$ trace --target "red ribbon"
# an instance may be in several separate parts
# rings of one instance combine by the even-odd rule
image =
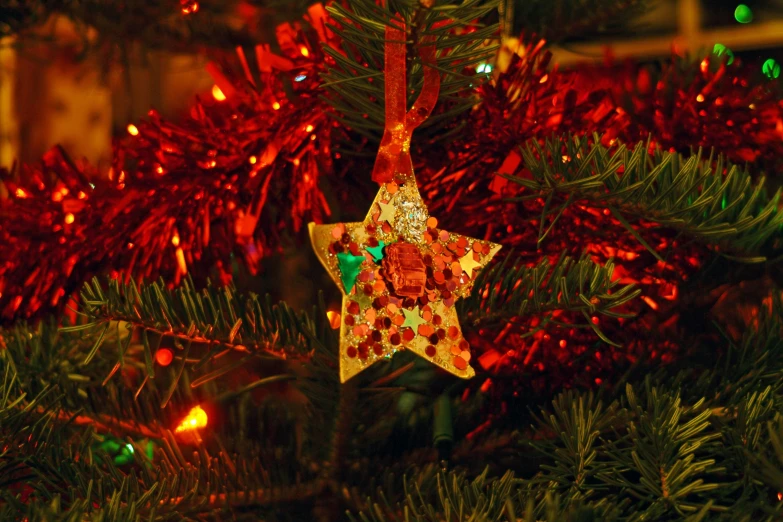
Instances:
[[[429,116],[438,100],[440,81],[440,75],[434,67],[436,60],[436,49],[434,44],[417,46],[422,59],[424,76],[423,87],[411,110],[406,112],[407,104],[407,95],[406,34],[405,23],[398,15],[386,28],[385,41],[385,128],[371,178],[379,184],[391,182],[396,174],[404,177],[413,176],[413,169],[410,153],[410,144],[413,131]]]

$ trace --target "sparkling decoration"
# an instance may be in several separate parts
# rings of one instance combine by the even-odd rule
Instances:
[[[182,421],[175,430],[176,433],[180,433],[184,432],[193,431],[206,427],[208,423],[208,417],[205,411],[199,406],[195,406],[190,411],[186,417]]]
[[[777,79],[780,75],[781,70],[780,66],[775,59],[769,58],[764,62],[762,67],[762,71],[768,78],[773,79]]]
[[[146,281],[161,278],[176,285],[188,274],[197,286],[203,286],[209,274],[216,274],[221,282],[230,282],[232,261],[237,260],[252,274],[258,272],[262,258],[280,251],[281,231],[298,231],[311,220],[323,220],[330,212],[322,191],[323,177],[335,173],[332,137],[344,131],[330,122],[327,103],[319,97],[319,71],[324,66],[320,43],[339,45],[334,34],[308,26],[288,34],[294,46],[275,53],[254,49],[257,60],[247,61],[242,48],[206,65],[207,71],[226,99],[218,103],[213,97],[217,89],[203,103],[197,99],[186,116],[169,122],[150,110],[147,119],[127,124],[127,138],[116,141],[109,172],[71,161],[59,146],[51,150],[35,166],[0,169],[0,180],[12,197],[0,201],[0,284],[0,323],[11,324],[20,319],[31,320],[60,312],[85,282],[95,276],[126,274]],[[327,16],[322,5],[308,9],[309,17]],[[308,58],[299,53],[298,45],[311,45]],[[292,84],[294,75],[304,74],[306,80]],[[178,232],[179,244],[170,243],[174,229]],[[300,131],[309,125],[313,127],[309,135]],[[288,102],[287,96],[296,97],[297,103]],[[350,168],[352,161],[347,161],[340,168]]]
[[[341,43],[303,23],[292,32],[292,44],[279,56],[256,49],[262,72],[248,76],[240,54],[208,65],[208,71],[228,100],[194,105],[188,118],[168,123],[152,111],[148,119],[128,126],[128,137],[116,143],[108,177],[89,166],[79,167],[56,148],[39,162],[0,174],[10,197],[1,201],[0,254],[0,321],[4,326],[61,312],[72,295],[96,274],[128,274],[147,281],[162,277],[175,285],[185,272],[200,286],[214,270],[228,283],[233,257],[254,273],[264,257],[280,253],[281,231],[296,231],[309,221],[325,222],[330,213],[322,187],[342,196],[341,205],[355,212],[348,173],[371,170],[373,161],[339,155],[334,148],[344,129],[329,120],[329,107],[319,96],[319,74],[327,64],[318,41],[339,50]],[[539,247],[523,238],[527,228],[536,229],[512,206],[496,201],[519,187],[496,173],[513,174],[521,164],[518,145],[541,136],[599,133],[605,145],[631,144],[650,139],[650,146],[690,154],[694,146],[714,151],[755,171],[783,172],[783,107],[778,90],[759,80],[760,65],[745,65],[738,56],[730,69],[720,66],[725,57],[711,54],[701,61],[674,55],[659,68],[629,61],[580,64],[568,69],[552,69],[551,56],[541,41],[523,41],[510,51],[508,60],[496,62],[492,79],[463,94],[477,101],[472,110],[444,120],[449,127],[463,129],[448,140],[410,144],[430,211],[441,219],[443,227],[502,242],[526,258]],[[174,227],[179,231],[180,245],[161,249],[161,238],[170,238]],[[82,192],[80,212],[63,206]],[[65,212],[74,214],[74,223],[65,224]],[[584,240],[568,242],[567,247],[584,246]],[[311,51],[307,58],[299,52],[303,44]],[[294,98],[287,97],[286,86],[292,86]],[[315,127],[310,135],[301,131],[308,125]],[[629,268],[630,274],[639,277],[638,268]]]
[[[753,14],[751,8],[744,4],[739,4],[736,8],[734,14],[736,21],[742,24],[750,23],[753,19]]]
[[[459,235],[437,228],[437,220],[429,216],[416,186],[414,177],[406,177],[382,185],[364,222],[329,225],[310,224],[310,235],[316,254],[343,292],[340,338],[340,378],[343,383],[376,362],[404,349],[408,349],[455,375],[464,378],[471,378],[475,373],[468,363],[470,359],[469,346],[462,333],[454,306],[455,301],[470,292],[475,274],[463,270],[463,262],[472,270],[485,266],[500,249],[500,245]],[[354,284],[346,284],[340,255],[354,259],[353,251],[368,252],[361,258]],[[382,209],[378,202],[392,202],[397,218],[393,224],[381,219]],[[369,249],[377,248],[381,243],[385,244],[383,261],[380,268]]]

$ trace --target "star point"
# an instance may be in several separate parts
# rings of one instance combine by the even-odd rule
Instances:
[[[468,276],[472,281],[474,278],[473,270],[482,268],[483,264],[475,260],[473,250],[469,251],[463,256],[459,258],[459,262],[462,269]]]

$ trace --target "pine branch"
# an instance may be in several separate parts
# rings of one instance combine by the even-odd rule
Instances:
[[[611,471],[612,466],[604,460],[598,459],[599,451],[604,449],[598,439],[601,434],[625,416],[625,412],[620,411],[616,401],[605,408],[591,393],[581,395],[573,392],[566,392],[559,395],[553,403],[552,414],[544,411],[538,421],[539,426],[537,432],[551,433],[555,436],[551,440],[533,441],[529,442],[537,451],[549,457],[550,464],[542,464],[541,481],[566,496],[569,502],[577,501],[593,497],[597,494],[596,490],[606,489],[596,477],[599,473]]]
[[[410,64],[408,78],[408,101],[412,102],[423,84],[422,63],[414,48],[425,39],[432,39],[438,53],[436,69],[441,73],[440,101],[449,106],[448,112],[452,116],[470,109],[475,103],[473,97],[463,95],[483,79],[463,72],[465,68],[491,59],[497,49],[497,45],[486,45],[485,41],[497,36],[498,24],[488,21],[497,9],[499,0],[465,0],[459,3],[443,0],[432,2],[433,7],[425,7],[425,3],[414,0],[403,0],[389,3],[390,8],[381,7],[371,0],[352,1],[349,8],[336,2],[327,8],[337,25],[331,27],[343,42],[342,49],[323,48],[335,63],[323,76],[324,86],[332,94],[326,98],[340,115],[339,120],[349,127],[377,141],[384,126],[384,49],[385,27],[397,13],[404,18],[408,29],[408,60]],[[436,124],[436,119],[430,119],[423,127]]]
[[[783,300],[780,295],[780,290],[772,288],[772,298],[759,306],[758,312],[749,326],[744,330],[740,339],[736,340],[731,338],[718,323],[714,323],[716,333],[725,343],[726,349],[720,352],[718,357],[706,364],[708,354],[715,356],[714,343],[710,343],[703,351],[696,353],[693,368],[702,373],[693,384],[685,388],[691,395],[702,397],[714,397],[714,402],[721,407],[731,410],[738,408],[748,397],[770,390],[776,409],[783,406],[783,340],[780,335],[783,330]]]
[[[588,324],[602,340],[613,345],[590,318],[596,313],[614,317],[627,317],[616,309],[638,296],[642,292],[629,285],[618,287],[618,282],[612,280],[613,264],[610,260],[603,268],[584,256],[577,261],[563,255],[553,264],[546,258],[532,268],[523,264],[513,265],[511,260],[515,256],[509,255],[504,261],[481,273],[470,297],[458,303],[463,317],[472,318],[473,324],[505,323],[527,315],[545,314],[541,324],[541,329],[549,322],[553,311],[567,311],[582,314]]]
[[[320,494],[326,483],[303,469],[296,474],[302,479],[288,484],[269,464],[275,461],[259,454],[250,446],[243,447],[238,454],[209,455],[206,446],[212,436],[198,446],[198,452],[188,459],[183,456],[183,450],[170,432],[164,429],[157,432],[141,433],[116,415],[114,420],[103,417],[92,423],[86,415],[75,416],[62,409],[68,394],[55,395],[60,386],[54,385],[31,398],[14,372],[14,365],[7,356],[0,360],[5,375],[0,385],[0,444],[4,448],[0,462],[0,493],[6,513],[25,512],[28,503],[20,502],[8,485],[28,485],[35,490],[34,504],[49,505],[57,512],[77,518],[82,512],[97,516],[103,512],[112,520],[136,520],[134,513],[155,518],[175,513],[186,514],[213,513],[244,506],[256,508],[304,501]],[[131,453],[135,462],[130,470],[116,465],[102,451],[91,448],[101,438],[96,431],[105,429],[115,433],[126,431],[119,437],[138,449]],[[153,462],[148,461],[140,447],[129,435],[155,435],[161,447]]]
[[[639,143],[630,151],[620,144],[615,151],[602,146],[598,136],[594,136],[592,145],[588,139],[577,137],[549,139],[542,148],[533,140],[523,151],[526,168],[532,178],[508,177],[533,193],[519,198],[542,197],[549,202],[542,218],[541,242],[553,227],[565,207],[580,202],[608,209],[620,223],[661,261],[663,257],[646,243],[637,227],[632,226],[625,218],[643,219],[680,232],[710,246],[722,255],[745,262],[764,262],[766,258],[762,252],[771,238],[778,237],[783,226],[783,215],[777,209],[780,198],[780,189],[770,198],[765,191],[763,177],[754,185],[749,174],[719,157],[702,160],[700,152],[686,159],[681,155],[658,150],[648,155],[649,143]],[[548,223],[548,229],[544,231],[544,222]]]
[[[647,386],[645,391],[646,401],[642,404],[629,384],[626,391],[629,408],[636,420],[629,423],[627,435],[614,442],[608,453],[616,463],[611,471],[599,473],[599,477],[608,485],[621,488],[638,503],[639,512],[654,518],[670,513],[682,516],[695,513],[704,508],[710,502],[705,495],[719,487],[717,483],[708,482],[710,475],[724,470],[711,458],[705,458],[720,437],[720,433],[711,433],[709,429],[710,410],[703,408],[704,401],[700,401],[689,407],[682,405],[678,396]],[[709,510],[724,511],[726,507],[710,504]]]
[[[200,360],[197,367],[216,354],[226,349],[232,349],[254,355],[261,355],[284,359],[288,357],[307,357],[310,352],[307,333],[314,325],[305,314],[297,314],[283,303],[274,306],[268,298],[264,301],[254,294],[244,297],[236,294],[232,287],[219,289],[210,285],[201,292],[196,291],[190,279],[172,291],[162,282],[139,286],[132,280],[126,284],[110,279],[105,292],[98,278],[85,285],[81,295],[84,306],[83,314],[91,322],[64,328],[67,332],[108,327],[111,321],[125,321],[130,327],[191,343],[201,343],[211,346],[209,358]],[[103,342],[99,338],[85,361],[89,362]],[[151,362],[150,344],[145,340],[145,349]]]

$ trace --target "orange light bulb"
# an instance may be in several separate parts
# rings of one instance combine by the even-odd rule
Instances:
[[[218,86],[219,85],[214,85],[212,88],[212,94],[216,101],[224,101],[227,99],[226,96]]]
[[[334,311],[327,311],[327,318],[329,319],[330,325],[332,329],[336,329],[340,328],[341,316],[340,312]]]
[[[132,124],[127,125],[127,130],[130,135],[135,136],[139,135],[139,131],[137,127]]]
[[[206,427],[208,423],[208,417],[205,411],[199,406],[194,406],[175,430],[176,434],[187,431],[191,431]]]

